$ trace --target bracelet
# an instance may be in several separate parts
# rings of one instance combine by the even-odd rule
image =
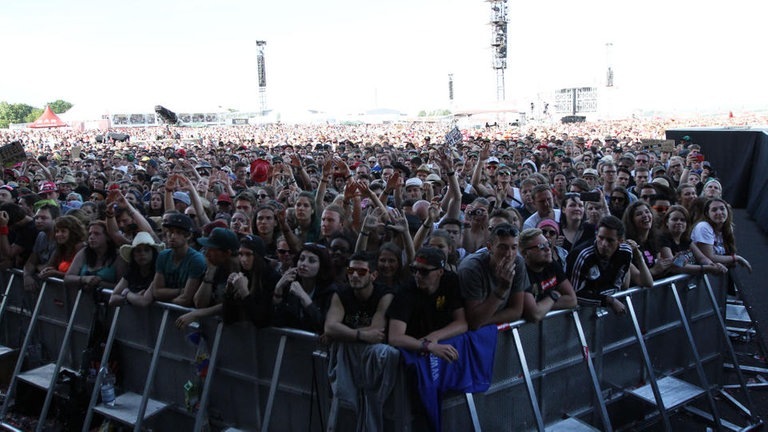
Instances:
[[[348,180],[353,176],[350,174],[346,176],[345,179],[346,180]]]
[[[504,296],[499,294],[496,290],[493,290],[492,292],[495,297],[500,300],[504,300]]]
[[[203,283],[207,283],[208,284],[213,285],[216,283],[212,280],[203,280]]]
[[[733,263],[735,264],[737,262],[736,255],[734,254],[732,254]]]
[[[360,234],[362,236],[367,236],[370,234],[367,232],[361,231]]]
[[[426,355],[429,351],[428,350],[428,346],[433,342],[428,339],[424,338],[422,338],[421,341],[421,352]]]
[[[455,174],[455,171],[450,171],[446,173],[448,175],[446,176],[451,176]]]
[[[361,333],[360,330],[356,330],[356,336],[355,338],[357,342],[361,342],[362,341],[361,337]]]
[[[700,273],[703,274],[704,274],[704,269],[703,265],[700,265]]]
[[[422,226],[425,228],[431,229],[433,226],[433,224],[424,223]]]
[[[8,235],[9,233],[9,227],[7,226],[3,226],[1,227],[0,228],[0,235]]]

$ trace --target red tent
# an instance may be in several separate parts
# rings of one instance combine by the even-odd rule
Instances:
[[[33,128],[44,128],[63,127],[68,126],[50,109],[47,105],[42,115],[36,120],[32,123],[27,126]]]

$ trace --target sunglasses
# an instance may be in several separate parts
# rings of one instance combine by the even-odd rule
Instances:
[[[668,206],[660,205],[655,205],[651,207],[656,211],[659,212],[666,212],[669,208]]]
[[[554,230],[541,230],[544,236],[557,236],[558,234],[558,232]]]
[[[543,243],[532,246],[526,248],[526,250],[537,249],[541,251],[548,250],[550,250],[551,246],[551,242],[545,242],[547,243]]]
[[[436,270],[440,269],[440,267],[430,268],[424,268],[411,265],[410,268],[411,272],[415,275],[417,274],[423,277],[427,276],[432,272]]]
[[[276,249],[276,252],[281,255],[291,254],[291,250],[289,249]]]
[[[518,229],[511,225],[506,223],[504,223],[494,227],[491,231],[491,234],[498,236],[505,236],[503,237],[510,236],[517,237],[519,233]]]
[[[258,194],[256,195],[258,199],[261,199],[268,198],[269,195],[267,194]]]
[[[350,267],[346,269],[347,275],[351,276],[355,274],[356,273],[361,277],[362,277],[366,276],[369,272],[369,270],[365,268],[354,268]]]

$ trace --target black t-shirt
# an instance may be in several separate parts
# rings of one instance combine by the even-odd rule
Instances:
[[[374,284],[373,292],[368,299],[361,301],[354,295],[354,291],[351,287],[347,286],[337,293],[344,308],[344,314],[343,324],[353,329],[362,328],[370,326],[373,317],[383,296],[390,293],[386,286]]]
[[[8,239],[11,246],[15,244],[23,249],[22,253],[17,255],[15,259],[15,267],[23,267],[30,255],[33,249],[38,233],[38,231],[35,226],[34,220],[30,220],[28,223],[10,230]]]
[[[659,244],[659,250],[665,247],[669,247],[673,255],[675,255],[680,252],[685,252],[690,249],[691,241],[681,239],[681,242],[679,244],[675,243],[672,237],[669,233],[664,233],[658,238]]]
[[[551,262],[540,272],[534,272],[527,266],[527,271],[531,284],[526,290],[526,292],[530,292],[537,300],[540,295],[553,289],[566,279],[566,276],[561,264],[555,262]]]
[[[134,293],[138,293],[142,291],[149,287],[154,278],[155,274],[154,272],[150,272],[144,276],[138,271],[129,271],[124,277],[128,283],[128,288],[130,292]]]
[[[396,319],[407,323],[406,334],[415,338],[422,338],[433,331],[444,327],[453,321],[453,312],[463,307],[463,300],[460,293],[458,276],[453,272],[445,271],[440,281],[438,289],[431,295],[418,288],[414,282],[395,296],[386,314],[389,319]]]
[[[595,238],[596,234],[596,229],[595,225],[588,223],[583,223],[580,230],[575,239],[575,243],[571,243],[568,239],[564,237],[563,243],[562,247],[569,252],[574,249],[578,248],[584,244],[590,244],[594,243]]]

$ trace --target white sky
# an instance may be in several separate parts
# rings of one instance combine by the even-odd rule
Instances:
[[[495,72],[491,69],[489,3],[478,0],[391,0],[384,2],[357,1],[137,0],[126,2],[86,0],[56,1],[4,1],[0,15],[0,101],[38,106],[56,99],[120,110],[152,110],[157,103],[176,111],[219,108],[258,109],[255,40],[267,40],[266,54],[268,106],[280,109],[311,108],[343,113],[381,107],[413,112],[448,107],[448,73],[453,73],[456,106],[474,106],[496,100]],[[509,68],[506,72],[507,99],[523,108],[560,87],[605,85],[606,43],[611,42],[616,89],[625,107],[669,111],[755,109],[768,107],[768,91],[765,54],[768,1],[707,2],[684,0],[625,2],[602,0],[509,2]]]

